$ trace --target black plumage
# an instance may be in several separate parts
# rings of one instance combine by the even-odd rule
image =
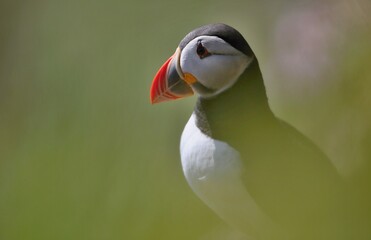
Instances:
[[[253,52],[247,42],[244,38],[238,31],[231,27],[225,24],[218,23],[216,24],[211,24],[202,26],[192,31],[185,36],[180,43],[179,46],[180,49],[183,49],[190,41],[199,36],[215,36],[221,38],[235,48],[243,53],[248,56],[252,56]]]
[[[252,62],[231,88],[210,99],[199,97],[195,108],[196,124],[201,131],[214,139],[226,142],[240,153],[244,166],[243,180],[248,191],[263,210],[274,220],[296,237],[300,234],[301,239],[316,237],[320,240],[324,232],[318,229],[325,227],[326,237],[337,235],[341,230],[341,203],[343,182],[331,162],[316,145],[301,133],[290,125],[276,117],[270,109],[262,75],[256,57]],[[196,29],[186,36],[181,43],[180,47],[196,37],[202,35],[216,35],[251,57],[253,53],[247,43],[239,33],[222,24],[217,24]]]
[[[347,239],[346,230],[347,215],[344,183],[329,159],[314,143],[292,126],[276,117],[270,108],[262,75],[257,58],[243,36],[236,29],[224,24],[211,24],[195,29],[184,37],[175,53],[160,69],[154,79],[151,89],[151,103],[172,100],[190,95],[194,91],[199,95],[194,112],[183,132],[181,140],[181,154],[183,171],[188,182],[198,196],[221,217],[240,230],[255,239],[302,239]],[[187,94],[178,95],[173,87],[187,85]]]

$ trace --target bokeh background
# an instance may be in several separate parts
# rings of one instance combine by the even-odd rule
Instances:
[[[124,1],[66,0],[2,1],[0,5],[0,240],[49,239],[93,240],[138,239],[238,239],[239,235],[226,225],[194,195],[183,178],[178,151],[181,132],[192,111],[195,98],[152,106],[149,103],[149,88],[155,72],[173,52],[186,33],[201,25],[214,22],[223,22],[235,27],[245,36],[259,59],[272,108],[277,115],[294,125],[319,145],[331,159],[341,174],[353,184],[363,202],[355,207],[364,210],[366,216],[370,213],[371,165],[371,6],[370,0],[299,1],[289,0],[267,1],[223,1],[217,0],[193,1]],[[371,222],[363,221],[359,225],[370,226]]]

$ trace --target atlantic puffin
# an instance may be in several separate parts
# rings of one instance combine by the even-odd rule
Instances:
[[[253,239],[320,239],[325,238],[323,228],[330,228],[331,223],[338,213],[337,202],[341,179],[331,162],[316,145],[296,129],[276,116],[270,109],[262,74],[256,56],[243,36],[235,29],[225,24],[218,23],[202,26],[192,31],[183,38],[175,52],[163,65],[154,77],[150,91],[150,99],[153,104],[177,99],[197,94],[197,101],[193,112],[181,135],[180,150],[182,167],[186,179],[192,189],[204,203],[229,224]]]

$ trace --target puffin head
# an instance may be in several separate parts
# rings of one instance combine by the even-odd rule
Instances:
[[[246,41],[238,31],[228,25],[222,24],[210,24],[198,28],[187,34],[181,42],[173,55],[164,63],[155,76],[151,87],[150,96],[151,103],[158,103],[185,97],[191,95],[195,92],[200,96],[206,98],[210,98],[215,96],[231,87],[237,81],[239,77],[254,59],[254,54]]]

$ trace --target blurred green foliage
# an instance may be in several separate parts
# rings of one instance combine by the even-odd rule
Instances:
[[[330,25],[324,32],[331,33],[333,26],[337,29],[324,46],[330,64],[314,76],[308,77],[309,84],[295,82],[296,76],[279,64],[283,56],[277,49],[293,50],[280,42],[277,22],[289,12],[304,11],[323,7],[322,3],[313,1],[165,1],[159,2],[121,1],[69,1],[1,1],[0,6],[0,239],[8,240],[31,239],[236,239],[235,233],[208,209],[191,191],[183,178],[178,151],[180,134],[191,112],[195,98],[153,106],[149,104],[149,86],[157,69],[172,53],[183,36],[195,27],[212,22],[225,22],[240,30],[254,49],[261,63],[272,107],[278,115],[292,123],[316,141],[332,159],[341,159],[338,168],[360,188],[360,198],[369,199],[368,185],[370,178],[371,110],[370,29],[369,1],[330,1],[325,4],[327,10],[318,23]],[[360,207],[370,212],[370,205],[366,201]],[[322,80],[313,84],[312,79]],[[305,21],[302,26],[305,32]]]

